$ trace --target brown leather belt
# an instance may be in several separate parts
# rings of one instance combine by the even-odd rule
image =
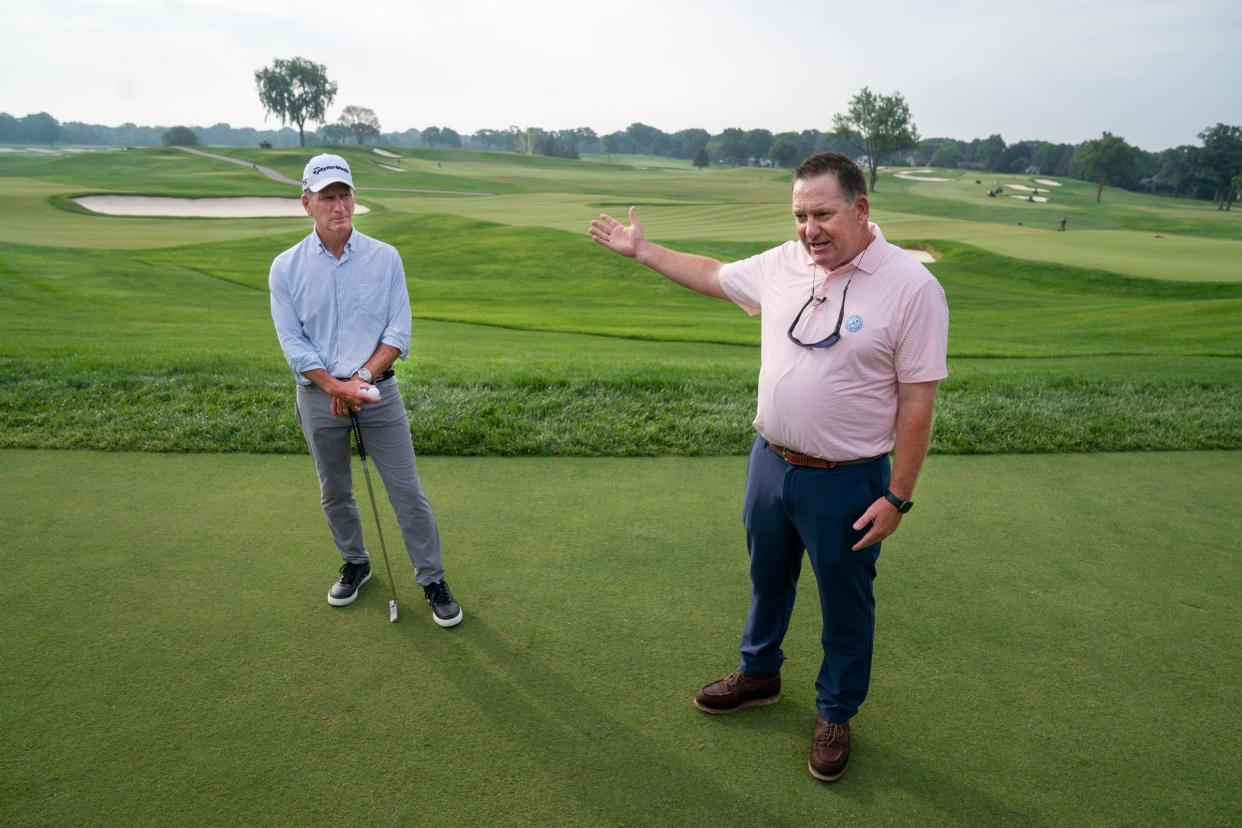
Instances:
[[[774,443],[766,442],[770,449],[787,462],[793,465],[826,469],[830,469],[840,466],[858,465],[873,462],[887,455],[882,455],[843,461],[831,461],[800,453]]]

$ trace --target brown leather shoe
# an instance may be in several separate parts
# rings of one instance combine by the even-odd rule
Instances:
[[[808,768],[811,774],[817,779],[830,783],[840,778],[847,771],[850,748],[850,723],[831,723],[819,717],[816,722]]]
[[[702,688],[694,699],[695,706],[703,712],[713,714],[727,714],[746,708],[761,706],[775,703],[780,700],[780,673],[770,677],[748,678],[737,671]]]

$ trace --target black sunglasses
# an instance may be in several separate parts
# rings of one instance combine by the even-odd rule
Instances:
[[[787,331],[788,338],[796,344],[802,347],[822,349],[830,347],[839,341],[841,328],[844,317],[844,305],[849,286],[852,281],[852,274],[843,290],[840,309],[834,330],[831,334],[818,342],[810,343],[803,342],[793,334],[798,324],[802,315],[814,300],[814,275],[812,278],[811,295],[801,308]],[[826,295],[816,303],[817,306],[828,300]],[[855,273],[859,267],[855,265]],[[861,257],[858,263],[861,264]]]
[[[793,332],[796,327],[803,313],[814,299],[814,293],[801,308],[787,332],[788,338],[797,345],[810,348],[827,348],[837,343],[840,339],[840,332],[844,316],[844,301],[850,283],[848,280],[842,295],[841,306],[834,330],[829,336],[817,342],[811,343],[803,342],[795,336]],[[815,304],[827,301],[827,296]]]

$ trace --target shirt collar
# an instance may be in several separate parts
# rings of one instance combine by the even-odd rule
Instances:
[[[317,248],[317,252],[321,254],[327,254],[324,244],[318,234],[316,229],[312,228],[311,235]],[[351,232],[349,237],[346,242],[344,249],[345,252],[352,252],[357,232],[356,227],[351,227]]]
[[[880,254],[886,243],[885,239],[878,225],[872,222],[867,223],[873,239],[858,255],[848,262],[831,271],[824,271],[829,275],[839,272],[848,266],[853,266],[854,270],[869,274],[873,274],[883,258]],[[806,253],[806,264],[811,267],[817,266],[809,252]],[[865,268],[859,264],[867,264]]]

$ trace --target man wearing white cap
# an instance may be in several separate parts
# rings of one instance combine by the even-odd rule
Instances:
[[[352,225],[356,194],[348,161],[339,156],[326,154],[313,157],[304,169],[301,203],[315,225],[310,235],[274,259],[269,276],[271,310],[279,342],[297,383],[296,413],[319,477],[322,504],[333,538],[344,563],[328,595],[329,604],[340,607],[353,602],[360,588],[372,575],[352,485],[350,451],[351,411],[366,434],[367,450],[381,476],[398,521],[410,559],[437,624],[446,628],[462,621],[462,611],[445,582],[438,529],[416,467],[407,414],[391,365],[409,354],[411,313],[403,265],[395,248],[358,232]]]

